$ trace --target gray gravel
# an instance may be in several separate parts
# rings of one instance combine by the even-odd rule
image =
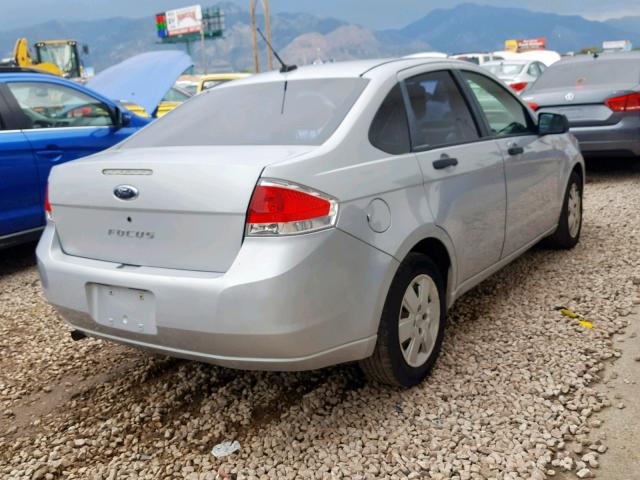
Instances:
[[[430,378],[421,386],[405,392],[366,383],[354,366],[342,366],[317,372],[293,374],[241,372],[156,356],[125,347],[90,339],[75,344],[68,336],[68,329],[44,300],[28,247],[0,253],[0,478],[18,479],[167,478],[214,479],[220,467],[243,478],[318,478],[543,479],[568,470],[582,479],[597,475],[600,455],[606,455],[607,445],[599,431],[598,411],[621,402],[594,388],[605,364],[620,356],[610,337],[626,328],[628,315],[640,300],[640,176],[633,168],[592,172],[586,191],[583,242],[572,252],[553,252],[535,249],[464,297],[450,314],[444,353]],[[219,442],[238,439],[242,450],[219,460],[209,452]],[[591,330],[555,310],[563,305],[593,323]]]

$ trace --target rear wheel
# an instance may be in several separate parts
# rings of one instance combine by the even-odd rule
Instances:
[[[376,347],[372,356],[360,362],[361,368],[369,378],[382,383],[397,386],[408,387],[418,384],[426,377],[433,367],[441,349],[445,325],[445,299],[443,278],[434,263],[424,255],[412,253],[401,264],[389,290],[381,318]]]
[[[583,186],[582,181],[579,175],[574,171],[570,177],[559,222],[558,227],[555,233],[546,239],[545,244],[551,248],[564,249],[570,249],[576,246],[579,241],[581,232],[583,207],[582,209]]]

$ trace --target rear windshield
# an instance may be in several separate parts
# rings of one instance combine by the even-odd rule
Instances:
[[[485,68],[495,75],[499,77],[512,77],[517,75],[521,73],[524,68],[525,64],[517,63],[501,63],[499,64],[485,65]]]
[[[192,99],[164,117],[156,121],[122,144],[122,148],[137,148],[159,146],[243,145],[321,145],[333,134],[364,89],[368,81],[361,78],[339,78],[252,83],[212,89]]]
[[[640,62],[622,59],[608,60],[601,57],[592,61],[557,63],[548,68],[538,80],[535,86],[536,89],[545,88],[568,87],[613,84],[630,84],[635,85],[640,82]]]

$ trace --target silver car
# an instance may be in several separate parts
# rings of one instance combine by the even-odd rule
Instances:
[[[636,158],[640,157],[640,52],[626,52],[605,54],[597,56],[583,55],[565,59],[551,66],[534,86],[526,92],[526,101],[541,112],[551,112],[565,115],[569,120],[572,133],[578,138],[583,156],[598,158],[608,158],[616,156]]]
[[[467,62],[442,59],[400,59],[327,64],[302,68],[288,73],[271,72],[218,87],[194,98],[109,151],[54,168],[49,180],[47,208],[49,221],[36,252],[46,297],[74,329],[74,338],[90,335],[172,355],[242,369],[306,370],[357,360],[372,379],[406,387],[420,382],[431,369],[442,346],[446,313],[457,298],[541,240],[562,248],[572,248],[580,237],[584,163],[563,115],[545,114],[538,119],[520,99],[482,69]]]
[[[547,68],[542,62],[533,60],[503,60],[499,61],[493,61],[482,64],[482,67],[489,71],[507,84],[516,92],[521,92],[534,84]]]

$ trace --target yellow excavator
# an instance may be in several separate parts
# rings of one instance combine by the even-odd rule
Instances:
[[[74,40],[55,40],[41,41],[34,44],[33,57],[26,38],[21,38],[16,41],[13,54],[12,63],[18,67],[32,68],[42,70],[52,74],[68,78],[75,79],[82,78],[84,74],[84,70],[79,53],[78,42]],[[88,48],[84,45],[82,53],[88,54]]]

